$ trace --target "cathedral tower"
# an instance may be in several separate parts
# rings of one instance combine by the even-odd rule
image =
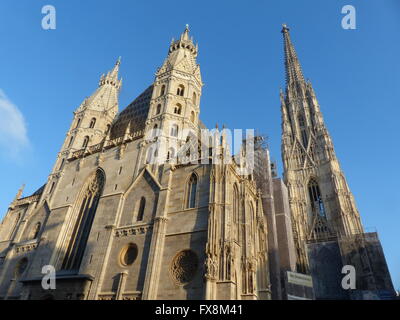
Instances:
[[[284,25],[282,30],[284,42],[286,77],[286,93],[281,92],[282,130],[282,157],[285,174],[285,180],[288,187],[291,207],[293,228],[297,253],[297,267],[299,272],[309,272],[309,264],[307,253],[306,243],[334,240],[342,236],[363,233],[363,229],[353,196],[349,188],[336,156],[331,138],[325,125],[318,102],[311,84],[304,79],[300,64],[290,38],[288,26]]]
[[[118,112],[118,98],[120,89],[122,84],[122,80],[118,79],[119,67],[121,62],[120,57],[111,71],[101,76],[98,87],[92,95],[84,100],[74,113],[74,117],[58,156],[45,188],[44,193],[44,199],[50,199],[51,195],[56,187],[61,174],[63,173],[64,166],[73,153],[79,150],[86,152],[88,148],[96,146],[104,141],[114,119]]]
[[[200,110],[199,106],[203,83],[201,78],[200,67],[197,63],[198,45],[193,43],[193,38],[189,38],[189,27],[188,24],[178,40],[172,39],[167,56],[162,66],[157,70],[155,80],[153,84],[153,91],[145,131],[150,139],[153,136],[162,137],[162,147],[166,149],[161,152],[170,158],[175,157],[179,149],[186,141],[189,132],[196,135],[198,131],[198,122]],[[147,161],[150,157],[148,154]]]
[[[381,243],[376,232],[365,233],[353,197],[337,159],[332,141],[324,122],[316,96],[310,82],[305,80],[295,51],[290,38],[288,27],[284,25],[282,30],[284,42],[286,77],[286,93],[281,92],[282,132],[282,158],[284,166],[284,176],[288,189],[297,262],[297,271],[311,274],[316,299],[378,299],[393,299],[394,291]],[[353,267],[356,279],[356,288],[347,291],[342,285],[344,265]]]

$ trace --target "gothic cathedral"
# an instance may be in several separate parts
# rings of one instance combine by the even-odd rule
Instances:
[[[171,42],[166,59],[156,73],[154,82],[124,109],[119,112],[119,92],[123,83],[119,76],[120,58],[109,73],[101,75],[97,90],[75,110],[72,122],[46,183],[32,195],[22,197],[23,189],[19,190],[0,226],[0,299],[81,299],[98,300],[183,299],[260,300],[297,298],[365,299],[365,292],[388,292],[393,289],[381,246],[376,234],[364,233],[355,203],[337,159],[314,92],[310,82],[305,81],[286,25],[283,29],[286,73],[286,93],[281,92],[282,128],[282,156],[284,167],[284,180],[279,179],[261,137],[246,137],[239,155],[231,156],[229,137],[224,129],[214,128],[211,135],[199,118],[203,83],[197,58],[198,48],[186,27],[178,39]],[[341,266],[352,264],[360,271],[357,275],[361,289],[351,295],[340,287]],[[295,287],[294,276],[312,279],[311,289],[302,295]],[[55,271],[56,290],[45,288],[42,283],[44,272],[49,268]],[[254,172],[245,170],[249,156],[254,156]]]

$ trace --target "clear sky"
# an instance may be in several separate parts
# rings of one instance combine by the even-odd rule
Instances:
[[[206,1],[171,1],[28,0],[0,2],[0,216],[4,214],[20,186],[26,182],[25,196],[31,194],[46,181],[70,124],[72,113],[96,88],[100,75],[111,68],[118,56],[122,56],[121,74],[124,80],[120,100],[120,110],[126,106],[153,81],[156,69],[162,64],[172,37],[178,37],[188,22],[200,49],[198,58],[205,84],[201,104],[201,117],[208,127],[214,127],[216,122],[232,128],[253,128],[268,135],[272,155],[280,164],[280,119],[279,88],[284,86],[283,44],[280,25],[287,22],[305,75],[312,82],[340,161],[356,200],[365,229],[378,231],[396,288],[400,288],[400,252],[399,248],[400,206],[399,134],[400,98],[400,0],[378,0]],[[54,5],[57,11],[57,29],[44,31],[41,26],[42,7],[48,4]],[[341,28],[342,7],[348,3],[356,8],[357,30],[345,30]]]

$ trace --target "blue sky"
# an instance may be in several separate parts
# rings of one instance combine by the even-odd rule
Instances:
[[[70,124],[72,113],[96,88],[100,75],[111,68],[118,56],[122,56],[121,74],[124,80],[120,100],[121,110],[153,81],[155,72],[165,58],[171,38],[179,36],[186,23],[190,24],[191,33],[199,44],[199,60],[205,84],[201,104],[201,117],[208,127],[224,124],[231,128],[253,128],[268,135],[272,155],[280,164],[280,121],[279,88],[284,86],[283,50],[281,24],[287,23],[306,77],[312,82],[340,161],[356,200],[366,230],[378,230],[396,288],[400,288],[400,255],[398,234],[400,225],[400,171],[398,167],[399,147],[398,119],[400,115],[400,65],[398,60],[400,48],[400,2],[396,0],[375,1],[371,0],[235,1],[102,1],[20,0],[16,1],[1,1],[0,8],[0,195],[0,216],[4,213],[22,183],[26,183],[25,195],[33,192],[45,182]],[[49,3],[57,9],[57,30],[46,31],[41,28],[41,8]],[[341,28],[341,8],[348,3],[356,7],[357,30],[345,30]]]

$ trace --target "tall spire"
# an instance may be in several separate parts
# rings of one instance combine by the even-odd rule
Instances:
[[[121,62],[121,57],[119,57],[114,66],[112,70],[107,73],[107,75],[105,75],[103,74],[100,79],[99,86],[102,86],[106,84],[109,84],[116,87],[119,90],[122,84],[122,79],[118,79],[119,69]]]
[[[283,33],[284,44],[285,58],[286,80],[287,85],[289,85],[300,82],[304,82],[304,78],[298,58],[293,45],[290,38],[289,29],[285,23],[281,26],[283,27],[281,32]]]

